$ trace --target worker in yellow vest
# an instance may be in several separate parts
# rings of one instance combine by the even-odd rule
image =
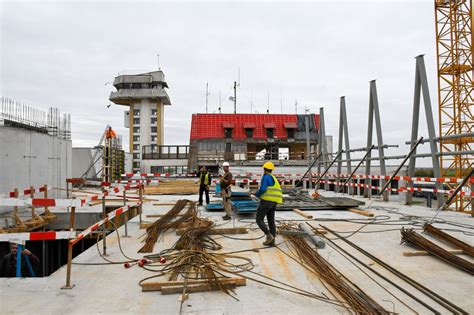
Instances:
[[[207,204],[209,204],[210,200],[209,195],[209,189],[211,182],[211,177],[205,166],[203,166],[198,173],[197,176],[199,179],[199,206],[203,206],[203,193],[205,193],[206,203]]]
[[[278,204],[283,203],[282,191],[279,183],[275,176],[272,175],[272,171],[276,168],[272,162],[267,162],[263,165],[264,171],[259,189],[255,194],[260,200],[256,216],[256,222],[261,230],[265,233],[266,239],[263,243],[264,246],[275,246],[276,229],[275,220],[275,212]],[[267,218],[268,228],[264,221],[265,216]]]

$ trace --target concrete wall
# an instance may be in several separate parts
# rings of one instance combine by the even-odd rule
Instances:
[[[133,157],[132,153],[129,153],[125,152],[125,173],[131,173],[132,171]]]
[[[78,147],[72,149],[72,177],[77,178],[81,177],[90,165],[92,162],[92,158],[96,151],[96,149],[86,147],[82,148]],[[99,154],[96,158],[97,162],[95,164],[87,174],[87,178],[94,178],[97,173],[102,169],[102,159]],[[132,173],[132,153],[125,153],[125,173]],[[101,176],[101,173],[98,174]]]
[[[71,177],[72,173],[72,145],[70,140],[66,140],[24,129],[1,126],[0,129],[0,194],[8,192],[15,188],[24,189],[30,186],[38,187],[47,184],[49,187],[66,188],[66,178]],[[50,196],[59,197],[60,195],[57,190],[50,191]]]
[[[76,178],[80,178],[88,168],[92,162],[93,155],[95,154],[96,150],[92,148],[73,148],[72,151],[73,155],[72,156],[72,177]],[[99,159],[95,165],[89,171],[86,178],[94,178],[97,173],[102,167],[102,159]],[[96,158],[96,161],[100,156],[99,154]]]

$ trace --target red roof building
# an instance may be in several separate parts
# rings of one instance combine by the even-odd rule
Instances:
[[[275,114],[202,114],[192,114],[190,138],[190,147],[188,163],[188,169],[194,170],[203,165],[211,169],[215,169],[224,161],[241,165],[259,165],[262,160],[278,161],[279,165],[287,163],[306,165],[308,156],[307,147],[306,121],[309,117],[308,125],[310,134],[310,149],[313,153],[318,141],[319,115]]]
[[[232,139],[237,140],[241,140],[248,139],[246,129],[253,129],[253,139],[267,139],[267,129],[273,129],[273,134],[275,139],[287,139],[288,135],[288,129],[298,129],[298,116],[303,117],[302,121],[304,125],[304,115],[288,114],[193,114],[192,117],[190,137],[191,140],[200,139],[208,139],[225,138],[225,129],[232,129]],[[319,130],[319,115],[312,115],[313,122],[312,129]]]

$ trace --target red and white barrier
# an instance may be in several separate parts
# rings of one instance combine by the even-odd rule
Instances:
[[[21,207],[25,206],[40,207],[82,207],[85,203],[80,199],[55,199],[33,198],[35,199],[27,198],[23,199],[15,198],[0,198],[0,206],[16,206]]]
[[[386,190],[397,192],[422,192],[443,193],[450,194],[454,193],[454,190],[447,190],[431,188],[411,187],[405,187],[403,186],[398,188],[387,188]],[[382,187],[359,183],[348,183],[344,186],[356,187],[360,187],[377,190],[381,191]],[[337,186],[342,186],[344,183],[339,183],[335,181],[327,181],[321,180],[320,183],[324,183],[333,184]],[[467,196],[474,197],[474,192],[470,192],[460,191],[459,194],[461,196]],[[309,180],[304,180],[307,181]]]
[[[139,202],[134,205],[128,205],[117,209],[107,214],[105,218],[97,222],[83,231],[74,239],[69,242],[73,245],[75,244],[85,237],[91,233],[96,230],[104,224],[115,217],[129,210],[131,207],[138,206],[142,203]]]
[[[463,179],[454,177],[445,177],[439,178],[421,177],[395,176],[393,180],[400,180],[418,182],[430,182],[453,183],[461,183]],[[131,177],[135,176],[146,177],[161,177],[180,178],[184,178],[195,177],[195,174],[181,174],[159,173],[148,173],[134,174],[128,173],[126,174],[122,174],[122,177]],[[352,178],[377,179],[384,179],[388,180],[392,177],[388,175],[371,175],[355,174]],[[299,179],[304,175],[301,173],[284,173],[275,173],[274,176],[278,177]],[[234,177],[261,177],[264,173],[254,173],[248,172],[239,174],[233,173]],[[339,174],[329,173],[324,175],[328,177],[339,178],[346,178],[350,175],[346,174]],[[148,179],[122,179],[117,182],[140,182],[145,181]],[[318,173],[312,173],[312,177],[323,175]]]
[[[25,196],[33,194],[31,193],[41,192],[45,193],[45,188],[46,187],[42,186],[38,188],[32,188],[34,189],[29,188],[22,190],[18,190],[18,196]],[[8,197],[13,198],[15,197],[15,191],[11,191],[9,192],[0,194],[0,198]],[[52,190],[52,188],[50,187],[48,187],[48,191]]]
[[[76,237],[76,231],[51,231],[47,232],[36,232],[14,233],[0,233],[0,242],[6,242],[19,243],[25,241],[30,241],[51,240],[68,239],[72,239]]]

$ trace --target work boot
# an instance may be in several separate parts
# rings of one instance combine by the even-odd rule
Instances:
[[[275,246],[275,241],[274,243],[275,237],[271,234],[267,234],[266,236],[266,240],[263,243],[264,246],[267,246],[272,247],[270,246]]]
[[[231,216],[230,216],[226,214],[227,215],[225,215],[221,218],[224,220],[231,220]]]

